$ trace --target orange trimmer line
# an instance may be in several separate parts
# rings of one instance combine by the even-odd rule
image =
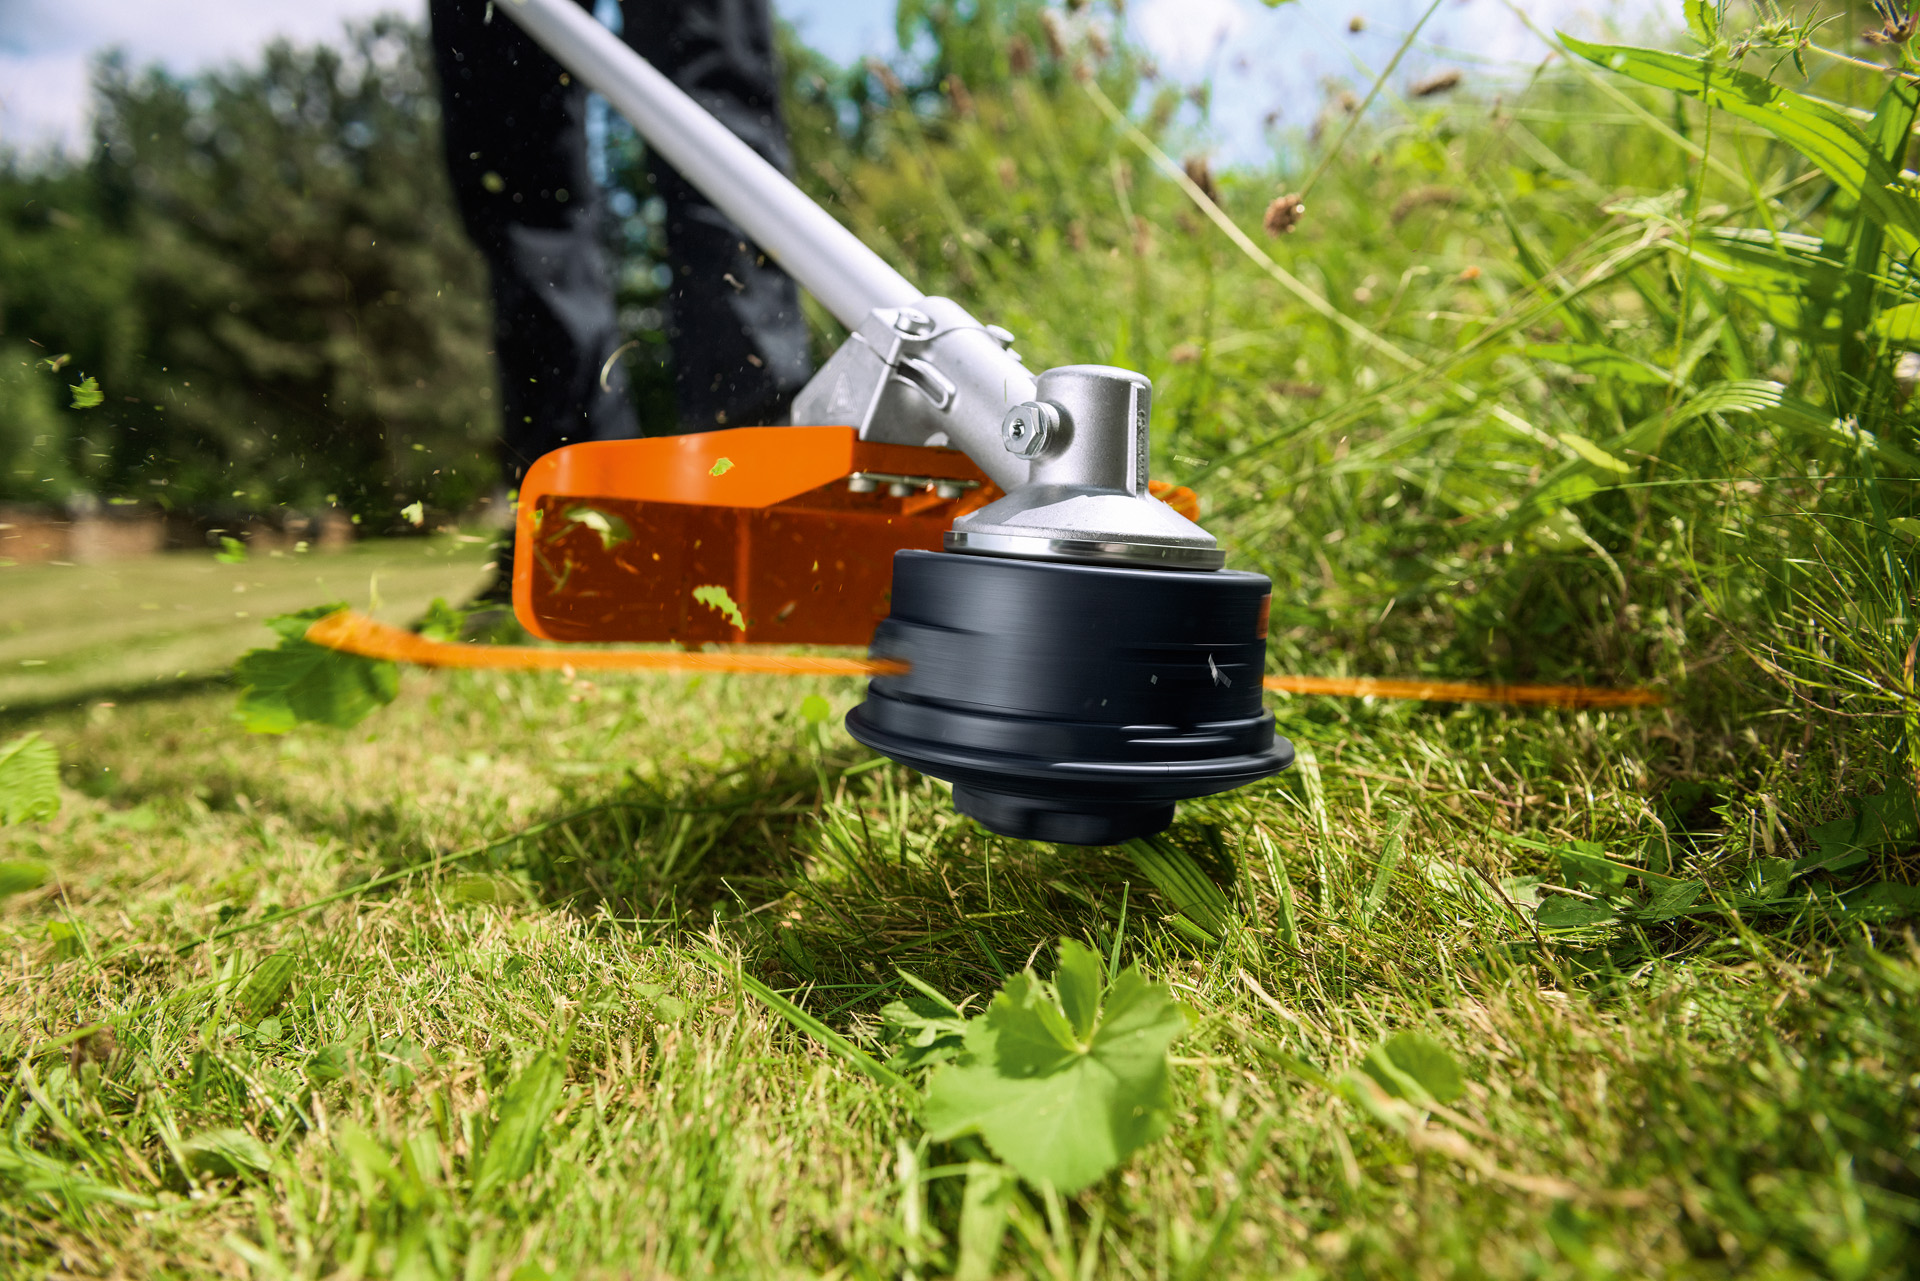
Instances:
[[[478,669],[635,670],[754,673],[783,675],[864,676],[905,673],[906,663],[808,655],[786,655],[755,652],[718,652],[558,649],[511,646],[468,645],[434,641],[345,609],[320,619],[309,627],[305,638],[319,645],[362,656],[423,666]]]
[[[715,653],[661,650],[565,650],[511,646],[468,645],[434,641],[345,609],[316,621],[305,634],[315,644],[364,657],[431,667],[536,670],[638,670],[832,676],[901,675],[908,667],[897,661],[735,651]],[[1648,706],[1664,701],[1654,690],[1557,686],[1497,685],[1448,682],[1268,675],[1263,688],[1279,692],[1429,701],[1515,703],[1577,708]]]

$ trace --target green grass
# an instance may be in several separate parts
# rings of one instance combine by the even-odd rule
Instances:
[[[1819,826],[1904,783],[1920,753],[1909,530],[1920,529],[1919,416],[1865,325],[1910,289],[1868,223],[1762,127],[1630,88],[1567,60],[1508,97],[1381,98],[1319,179],[1304,224],[1253,263],[1072,78],[1083,57],[1122,101],[1139,66],[1073,42],[1054,56],[1030,6],[1012,6],[1030,73],[997,17],[940,36],[971,95],[911,113],[870,97],[857,138],[830,132],[824,99],[791,103],[801,174],[914,279],[1014,328],[1033,366],[1105,358],[1155,378],[1157,473],[1198,485],[1234,561],[1275,577],[1273,661],[1280,670],[1659,683],[1671,704],[1625,715],[1276,699],[1303,763],[1278,779],[1183,808],[1169,837],[1219,884],[1231,908],[1216,939],[1184,922],[1123,852],[1016,844],[956,816],[941,785],[865,755],[836,726],[860,692],[851,682],[408,673],[399,700],[357,728],[247,737],[222,688],[115,697],[186,663],[119,669],[161,602],[133,572],[82,607],[48,570],[47,599],[101,625],[62,699],[8,717],[58,746],[70,785],[57,820],[0,831],[0,858],[45,861],[56,879],[0,905],[0,1031],[9,1133],[0,1140],[0,1272],[269,1276],[948,1276],[958,1265],[972,1148],[929,1144],[902,1100],[766,1010],[733,966],[871,1050],[904,968],[951,994],[983,996],[1073,936],[1166,982],[1196,1017],[1175,1051],[1175,1124],[1115,1174],[1070,1199],[1019,1188],[998,1269],[1019,1276],[1898,1276],[1920,1259],[1920,953],[1902,892],[1920,880],[1915,843],[1893,838],[1851,869],[1781,881]],[[1403,1029],[1435,1037],[1465,1070],[1466,1094],[1446,1109],[1405,1109],[1340,1083],[1374,1046]],[[1303,184],[1317,157],[1303,142],[1266,171],[1218,175],[1218,209],[1255,236],[1268,199]],[[1588,893],[1584,841],[1620,866],[1636,914],[1579,928],[1547,929],[1540,908]],[[525,1176],[479,1188],[497,1134],[512,1133],[553,1062],[565,1075]],[[194,598],[230,653],[267,635],[228,615],[258,563],[196,572]],[[1766,226],[1804,236],[1716,275],[1683,249],[1722,230]],[[1886,78],[1815,56],[1813,92],[1871,109]],[[340,560],[340,585],[290,582],[274,607],[359,598],[371,564]],[[412,543],[376,556],[414,557],[419,598],[471,572]],[[1143,115],[1149,144],[1181,155],[1170,88]],[[1763,380],[1784,400],[1737,404],[1713,396]],[[1673,879],[1700,883],[1683,909],[1655,910]],[[0,658],[62,658],[81,635]],[[837,715],[821,726],[799,710],[816,693]]]
[[[1032,1275],[1643,1274],[1876,1275],[1899,1269],[1920,1226],[1920,955],[1870,922],[1706,916],[1539,940],[1510,897],[1553,866],[1503,835],[1596,838],[1629,862],[1669,846],[1650,809],[1653,775],[1680,760],[1747,773],[1789,748],[1707,735],[1673,715],[1432,713],[1305,700],[1280,709],[1320,766],[1186,810],[1172,834],[1230,889],[1239,918],[1219,945],[1193,943],[1121,853],[1026,845],[989,836],[955,814],[938,784],[871,759],[797,710],[816,691],[842,713],[860,695],[853,682],[410,674],[398,702],[361,729],[249,738],[232,724],[225,690],[42,716],[76,784],[54,823],[0,832],[0,857],[46,859],[58,881],[6,906],[0,1050],[14,1064],[4,1161],[8,1271],[431,1275],[860,1275],[940,1273],[957,1231],[961,1182],[894,1097],[788,1028],[697,955],[711,946],[860,1039],[907,969],[954,993],[987,993],[1063,934],[1110,945],[1169,984],[1200,1020],[1177,1053],[1174,1131],[1115,1176],[1061,1205],[1024,1194],[1001,1266]],[[1423,1029],[1451,1048],[1470,1078],[1456,1107],[1403,1128],[1322,1087],[1393,1029]],[[481,1199],[468,1195],[478,1152],[507,1083],[542,1049],[563,1057],[568,1083],[532,1174]],[[1763,806],[1732,800],[1673,845],[1675,861],[1724,885],[1764,820]],[[292,959],[292,984],[270,1010],[249,1006],[244,981],[270,955]],[[258,1137],[261,1170],[218,1156],[230,1129]],[[1784,768],[1773,796],[1787,814],[1810,813]],[[1793,819],[1764,837],[1789,857],[1804,837]]]
[[[203,553],[178,553],[130,561],[0,568],[0,595],[6,603],[0,622],[0,713],[18,717],[24,710],[91,697],[136,694],[144,688],[222,673],[245,651],[277,641],[262,625],[266,618],[326,601],[344,600],[364,610],[378,594],[377,616],[389,622],[410,622],[437,596],[459,603],[478,587],[491,542],[468,535],[359,543],[340,554],[274,552],[229,565]]]

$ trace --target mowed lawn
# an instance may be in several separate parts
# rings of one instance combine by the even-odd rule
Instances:
[[[0,829],[0,860],[44,862],[53,879],[0,905],[0,1054],[10,1066],[0,1161],[0,1274],[299,1277],[792,1276],[1876,1276],[1909,1269],[1920,1218],[1920,967],[1904,924],[1819,910],[1767,916],[1729,907],[1752,857],[1794,857],[1819,811],[1783,769],[1764,804],[1713,790],[1801,743],[1797,726],[1723,725],[1668,709],[1619,714],[1276,701],[1308,761],[1279,779],[1184,808],[1171,836],[1228,894],[1233,913],[1216,938],[1191,928],[1123,852],[1013,843],[958,817],[941,785],[871,757],[838,728],[858,682],[408,672],[398,701],[355,728],[250,737],[233,720],[233,690],[205,685],[11,716],[58,747],[69,782],[56,820]],[[740,986],[737,965],[882,1058],[880,1011],[917,977],[977,1008],[1013,971],[1051,972],[1060,937],[1078,938],[1165,983],[1190,1011],[1190,1032],[1175,1045],[1173,1126],[1116,1173],[1071,1197],[1001,1181],[979,1148],[930,1142],[911,1104],[774,1016]],[[75,695],[105,663],[122,681],[211,668],[260,638],[259,616],[335,597],[361,601],[376,571],[390,618],[472,580],[477,549],[409,542],[324,561],[214,566],[199,559],[28,575],[38,627],[6,642]],[[1583,928],[1541,929],[1534,913],[1579,839],[1627,865],[1707,878],[1698,910]],[[1433,1037],[1466,1077],[1448,1106],[1384,1105],[1349,1075],[1384,1038],[1407,1029]],[[1822,757],[1818,779],[1879,786]]]
[[[136,692],[163,683],[218,673],[247,649],[277,641],[262,625],[269,616],[339,600],[364,610],[377,600],[376,617],[403,623],[418,615],[436,595],[459,604],[483,581],[492,541],[470,534],[368,542],[339,553],[272,552],[229,565],[204,552],[181,552],[101,564],[0,566],[0,713],[115,692]]]

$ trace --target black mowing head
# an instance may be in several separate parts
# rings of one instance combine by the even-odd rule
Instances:
[[[952,782],[955,807],[1002,836],[1074,845],[1108,845],[1158,832],[1172,823],[1176,801],[1226,791],[1290,766],[1295,752],[1261,701],[1271,581],[1259,574],[1221,570],[1198,572],[906,550],[895,554],[891,614],[876,630],[871,654],[911,664],[907,674],[873,679],[867,700],[847,714],[847,727],[855,739],[917,771]]]

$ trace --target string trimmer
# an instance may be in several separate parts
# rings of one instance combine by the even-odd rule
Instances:
[[[536,637],[563,642],[871,644],[871,661],[825,660],[875,677],[845,723],[853,737],[903,764],[952,783],[955,807],[1003,835],[1076,844],[1110,844],[1162,830],[1179,800],[1225,791],[1285,769],[1295,754],[1262,704],[1270,580],[1228,568],[1191,495],[1149,480],[1151,382],[1134,371],[1092,364],[1030,372],[1005,329],[980,322],[953,300],[923,294],[730,131],[571,0],[501,0],[498,6],[577,78],[606,97],[648,142],[852,332],[792,404],[791,425],[568,446],[537,460],[522,483],[516,509],[515,616]],[[481,655],[381,633],[379,626],[341,616],[316,624],[310,637],[342,648],[451,665],[477,665]],[[1524,697],[1521,691],[1382,682],[1387,696]],[[636,655],[580,650],[582,666],[633,666]],[[693,655],[662,656],[656,666],[686,666]],[[728,667],[796,670],[734,660]]]

